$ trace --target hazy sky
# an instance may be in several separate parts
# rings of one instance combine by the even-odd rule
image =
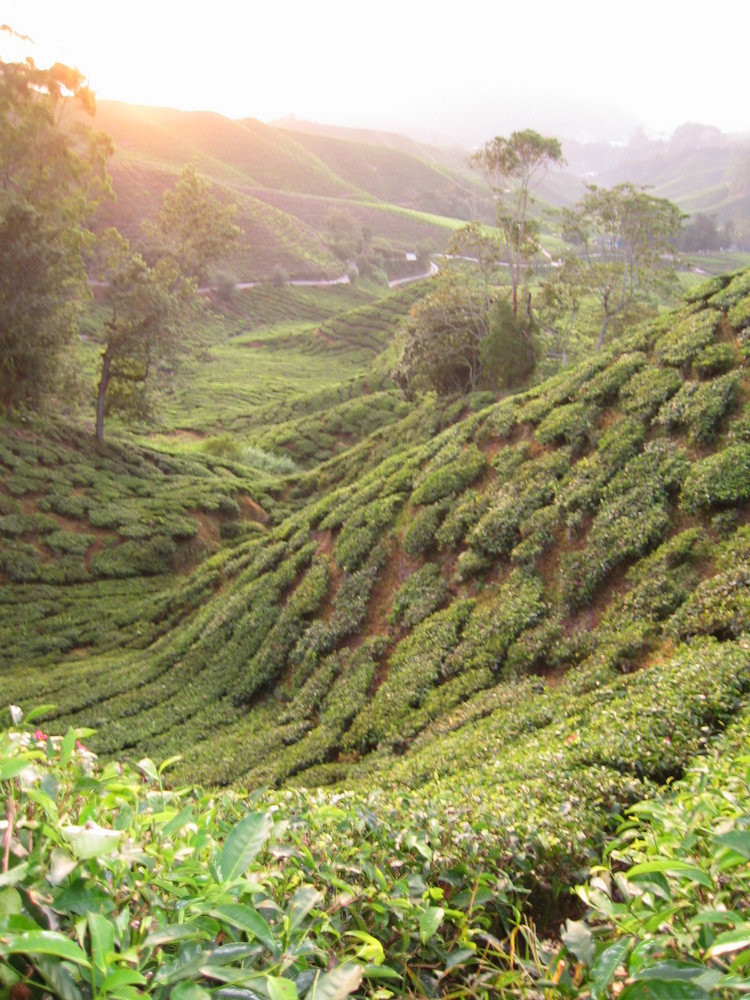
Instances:
[[[626,3],[583,0],[509,2],[505,0],[434,0],[364,0],[214,0],[202,3],[183,0],[0,0],[0,21],[33,38],[36,46],[27,49],[41,66],[57,60],[78,66],[87,76],[98,97],[195,110],[211,109],[233,117],[254,116],[266,121],[289,114],[328,123],[400,126],[411,120],[439,133],[442,122],[469,122],[473,107],[491,117],[493,107],[511,108],[530,91],[555,104],[581,99],[622,109],[654,130],[669,131],[685,121],[700,121],[728,131],[750,130],[747,54],[750,5],[744,0],[714,0],[709,5],[669,0],[630,0]],[[0,51],[4,58],[17,58],[4,32],[0,34]]]

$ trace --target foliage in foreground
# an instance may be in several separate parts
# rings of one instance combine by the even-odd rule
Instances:
[[[14,724],[0,735],[0,801],[3,805],[0,887],[0,997],[28,997],[30,988],[68,1000],[92,997],[132,1000],[144,993],[178,1000],[334,998],[412,996],[578,996],[696,1000],[748,991],[750,925],[745,908],[750,854],[750,758],[744,755],[750,728],[747,711],[723,738],[723,754],[700,758],[685,778],[652,800],[637,804],[580,895],[589,908],[582,921],[567,920],[559,939],[541,942],[520,915],[522,896],[487,846],[487,831],[438,798],[428,805],[405,793],[391,798],[288,791],[244,799],[236,794],[166,787],[161,768],[145,758],[134,768],[111,763],[100,769],[73,729],[62,738],[48,737],[11,707]]]
[[[569,921],[562,936],[565,946],[553,977],[564,994],[577,995],[584,989],[595,999],[617,993],[620,999],[651,998],[706,1000],[710,996],[729,996],[750,991],[750,923],[747,906],[750,871],[750,717],[746,711],[725,740],[725,752],[720,758],[699,758],[685,778],[653,799],[634,805],[616,840],[609,845],[604,865],[593,869],[591,880],[577,891],[589,908],[585,922]]]
[[[490,916],[483,897],[512,914],[513,891],[508,881],[474,872],[469,865],[442,865],[437,847],[439,816],[412,828],[407,800],[376,814],[363,799],[285,794],[274,800],[245,801],[230,792],[214,795],[189,787],[167,790],[161,777],[169,761],[158,769],[146,758],[133,769],[112,763],[99,770],[72,728],[62,740],[27,727],[15,726],[0,737],[0,788],[4,802],[4,857],[0,885],[0,995],[27,996],[22,983],[68,1000],[95,997],[131,1000],[144,993],[181,1000],[206,1000],[212,994],[233,1000],[314,998],[332,1000],[354,993],[382,998],[398,995],[434,995],[446,985],[474,981],[479,992],[462,990],[452,995],[485,995],[508,960],[489,930]]]

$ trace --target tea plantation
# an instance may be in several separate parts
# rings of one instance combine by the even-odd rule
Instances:
[[[222,447],[158,450],[124,436],[100,451],[59,428],[2,425],[0,502],[0,668],[4,703],[41,711],[32,721],[16,709],[0,749],[6,855],[0,880],[0,988],[48,991],[67,1000],[106,995],[127,1000],[145,991],[182,1000],[367,996],[725,997],[749,989],[747,699],[750,688],[750,437],[750,271],[705,283],[679,310],[634,328],[613,347],[516,396],[405,404],[386,377],[390,333],[417,291],[332,312],[311,328],[309,315],[257,334],[267,359],[286,337],[312,381],[327,370],[331,379],[316,390],[289,373],[287,389],[265,388],[233,412],[230,437],[277,461],[265,470]],[[77,737],[101,758],[100,771],[74,743]],[[211,367],[197,396],[210,404]],[[184,427],[177,388],[172,428]],[[176,757],[163,775],[152,762]]]

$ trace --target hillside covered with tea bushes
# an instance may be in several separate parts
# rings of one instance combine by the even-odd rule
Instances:
[[[232,461],[186,454],[178,460],[149,450],[67,448],[39,431],[10,428],[3,440],[2,530],[2,672],[4,700],[25,706],[48,704],[42,727],[92,727],[91,747],[105,758],[180,757],[174,775],[211,786],[322,787],[389,799],[402,791],[480,821],[540,920],[560,912],[567,888],[583,874],[615,816],[683,771],[742,710],[749,685],[750,447],[745,360],[750,322],[750,273],[742,272],[703,284],[682,308],[636,328],[612,348],[523,393],[491,403],[483,396],[442,407],[428,399],[322,463],[282,479]]]

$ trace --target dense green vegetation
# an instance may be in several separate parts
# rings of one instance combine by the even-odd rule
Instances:
[[[636,328],[610,350],[514,397],[460,401],[453,411],[429,398],[326,461],[283,481],[204,448],[177,459],[145,449],[102,455],[43,442],[37,430],[13,431],[5,450],[3,537],[19,556],[8,563],[2,595],[10,626],[3,638],[3,695],[18,704],[54,703],[43,726],[91,726],[91,745],[105,757],[182,756],[173,774],[209,785],[325,787],[384,802],[413,788],[411,809],[457,810],[481,824],[528,913],[551,931],[574,909],[565,892],[585,874],[619,813],[684,770],[742,708],[748,686],[748,562],[745,345],[748,276],[741,272],[705,285],[682,310]],[[108,481],[122,495],[106,500],[107,462],[133,466]],[[171,506],[159,507],[158,481]]]
[[[259,273],[274,280],[241,289],[225,274],[171,358],[158,340],[165,326],[147,260],[116,242],[143,285],[126,278],[113,312],[86,304],[79,332],[62,316],[76,380],[89,394],[117,329],[136,336],[123,381],[160,369],[160,417],[96,442],[71,397],[33,412],[36,390],[10,398],[0,437],[0,680],[10,715],[0,735],[0,1000],[27,1000],[46,992],[67,1000],[133,1000],[143,992],[189,1000],[420,996],[577,995],[700,1000],[748,991],[747,695],[750,688],[750,344],[750,271],[722,274],[689,288],[687,301],[635,324],[624,306],[598,351],[566,351],[544,381],[532,350],[511,379],[507,352],[539,332],[523,284],[527,257],[519,257],[513,304],[491,314],[492,357],[479,356],[485,375],[429,393],[407,378],[408,398],[396,386],[401,332],[433,304],[426,281],[387,289],[421,227],[448,232],[469,200],[466,174],[447,161],[415,167],[416,151],[197,116],[150,113],[150,128],[109,107],[130,145],[112,170],[134,213],[124,228],[152,215],[189,148],[206,170],[213,150],[213,197],[236,200],[245,242],[230,265],[244,268],[250,201],[292,199],[316,216],[309,230],[274,208],[275,241],[261,247]],[[336,274],[357,254],[357,280],[315,288],[288,284],[289,266]],[[167,297],[185,280],[194,305],[204,254],[162,286]],[[447,297],[446,344],[467,300]],[[578,279],[558,291],[570,313],[578,312]],[[359,211],[401,220],[385,233]],[[539,220],[513,222],[535,246]],[[138,309],[121,309],[135,287]]]

